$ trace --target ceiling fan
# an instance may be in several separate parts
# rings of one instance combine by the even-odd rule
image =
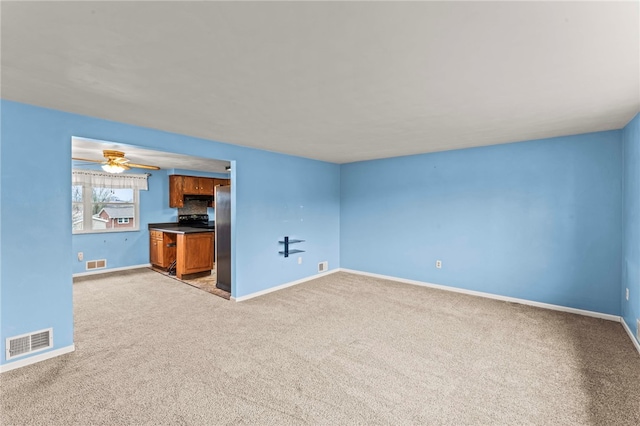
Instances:
[[[154,170],[160,170],[160,167],[154,166],[131,163],[129,159],[126,158],[124,152],[115,150],[103,150],[103,155],[106,160],[97,160],[72,157],[73,160],[100,163],[103,170],[110,173],[119,173],[132,168],[138,168]]]

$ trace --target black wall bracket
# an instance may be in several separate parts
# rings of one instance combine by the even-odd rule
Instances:
[[[279,254],[283,254],[285,258],[286,257],[289,257],[289,254],[301,253],[305,251],[304,250],[294,249],[290,249],[288,245],[303,242],[306,240],[292,239],[285,235],[284,240],[279,241],[279,243],[284,244],[284,251],[279,251]]]

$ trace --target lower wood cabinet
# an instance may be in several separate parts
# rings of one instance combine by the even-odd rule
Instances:
[[[181,279],[186,275],[209,271],[213,270],[214,258],[214,232],[202,232],[183,234],[179,234],[154,230],[150,230],[150,263],[154,266],[162,269],[166,269],[176,260],[176,276]]]
[[[176,275],[181,280],[184,275],[213,270],[214,254],[214,232],[201,232],[203,233],[177,234],[177,254]]]
[[[176,259],[176,234],[166,233],[159,231],[152,231],[150,233],[150,263],[154,266],[164,269],[168,268],[171,263]]]

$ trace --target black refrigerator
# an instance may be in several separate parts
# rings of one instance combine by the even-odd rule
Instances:
[[[216,275],[216,287],[226,291],[231,292],[231,186],[215,186],[215,253]]]

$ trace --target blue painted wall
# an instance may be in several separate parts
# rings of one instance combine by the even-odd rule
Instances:
[[[73,344],[73,316],[71,266],[68,255],[71,249],[71,230],[69,197],[71,193],[68,183],[71,177],[70,168],[60,165],[70,164],[70,135],[66,130],[66,117],[45,111],[2,102],[1,110],[2,166],[0,226],[2,230],[0,244],[2,248],[2,268],[0,272],[0,290],[1,294],[0,319],[1,327],[0,342],[2,363],[6,363],[5,338],[42,329],[53,327],[54,349],[65,347]]]
[[[622,135],[624,154],[623,228],[623,251],[621,296],[622,306],[622,315],[626,323],[632,331],[634,336],[638,336],[637,319],[640,319],[640,113],[622,130]],[[625,295],[625,288],[629,289],[630,297],[627,302]]]
[[[620,131],[606,132],[347,164],[341,168],[341,267],[351,269],[612,314],[620,315],[620,297],[622,148]],[[443,262],[442,270],[434,268],[437,258]]]
[[[339,267],[339,188],[340,165],[252,149],[57,111],[3,100],[1,104],[2,139],[0,165],[2,171],[0,216],[2,261],[0,279],[1,363],[5,363],[5,338],[54,326],[54,350],[73,344],[72,265],[70,257],[75,256],[69,217],[71,213],[71,137],[77,136],[208,158],[232,161],[232,200],[234,233],[232,239],[234,297],[242,296],[316,274],[318,261],[329,260],[330,269]],[[276,253],[280,248],[277,242],[284,234],[306,239],[303,265],[298,265],[295,258],[284,259]],[[124,249],[131,256],[139,256],[138,247],[146,253],[148,238],[142,233],[124,242],[133,233],[117,233],[103,245]],[[147,221],[162,221],[169,213],[167,193],[151,202],[157,203],[157,217],[149,215]],[[150,192],[140,194],[148,198],[156,190],[153,181]],[[154,178],[162,179],[161,173],[154,173]],[[95,248],[101,244],[90,242]]]

